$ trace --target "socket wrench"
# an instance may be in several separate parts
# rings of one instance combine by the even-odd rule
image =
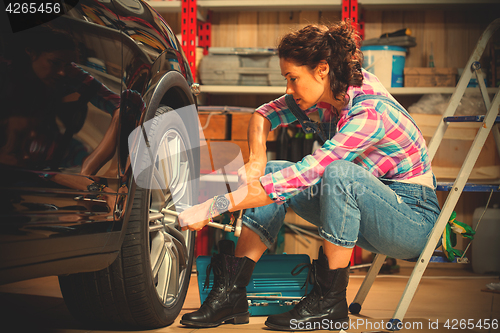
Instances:
[[[224,224],[213,222],[209,222],[207,225],[211,227],[217,228],[227,232],[234,232],[235,237],[239,237],[241,235],[242,225],[242,220],[243,210],[239,210],[239,214],[234,225]],[[163,214],[169,214],[178,217],[180,213],[180,212],[169,210],[164,208],[161,212]]]

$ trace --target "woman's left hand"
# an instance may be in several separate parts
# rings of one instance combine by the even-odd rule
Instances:
[[[179,224],[183,230],[189,230],[196,231],[201,230],[204,226],[208,224],[210,215],[210,206],[213,200],[214,199],[210,199],[205,202],[194,206],[186,210],[179,214],[178,220]]]

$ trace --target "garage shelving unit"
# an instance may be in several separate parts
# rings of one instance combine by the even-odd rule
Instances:
[[[230,0],[187,0],[196,5],[196,13],[191,13],[190,17],[194,19],[207,16],[202,14],[209,10],[214,11],[233,11],[256,10],[262,11],[269,10],[291,11],[303,9],[312,10],[340,10],[353,0]],[[393,9],[427,8],[431,6],[474,6],[488,4],[496,4],[498,0],[409,0],[405,1],[395,0],[356,0],[359,6],[365,8],[380,8],[389,7]],[[284,93],[284,87],[276,86],[246,86],[200,85],[200,92],[214,94],[256,94],[279,95]],[[453,94],[455,87],[404,87],[402,88],[388,88],[389,92],[393,95],[420,95],[436,93],[447,94]],[[161,12],[181,12],[182,5],[185,0],[151,0],[147,3]],[[196,40],[196,29],[183,29],[183,36],[185,32],[188,39],[187,44],[193,44],[190,51],[185,54],[194,53],[194,44]],[[495,93],[495,88],[488,88],[487,92],[491,94]],[[189,31],[194,31],[195,35],[191,35]],[[471,91],[476,88],[467,88]]]

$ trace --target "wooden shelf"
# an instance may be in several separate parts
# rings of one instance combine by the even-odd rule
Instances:
[[[181,10],[181,1],[179,0],[175,0],[177,1],[144,1],[147,3],[152,7],[157,10],[165,11],[170,12],[180,12]]]
[[[226,94],[276,94],[280,95],[285,93],[286,87],[284,86],[236,86],[214,85],[200,85],[200,89],[201,93]]]
[[[200,85],[200,89],[201,93],[224,94],[263,94],[280,95],[285,93],[285,86],[235,86],[213,85]],[[418,95],[439,93],[444,94],[451,94],[455,91],[455,87],[405,87],[401,88],[389,88],[388,91],[393,95]],[[499,88],[487,88],[487,91],[493,95]],[[468,88],[467,91],[479,91],[479,88]]]
[[[498,0],[409,0],[405,1],[397,0],[359,0],[358,3],[361,6],[368,6],[375,5],[373,6],[387,5],[400,7],[411,6],[417,6],[440,5],[467,5],[472,6],[482,4],[498,4]]]
[[[279,11],[302,10],[341,10],[342,0],[271,0],[198,0],[197,5],[199,9],[208,9],[216,11],[229,11],[256,10],[260,11],[273,10]],[[398,0],[359,0],[359,5],[366,7],[375,6],[379,7],[402,8],[428,8],[428,6],[435,6],[464,5],[465,7],[470,6],[498,4],[498,0],[408,0],[404,1]],[[181,8],[181,0],[167,1],[169,0],[157,1],[150,0],[146,2],[156,9],[165,12],[180,12]]]
[[[238,176],[236,175],[229,175],[215,174],[211,174],[205,175],[207,174],[202,174],[200,177],[200,181],[205,182],[217,182],[226,183],[226,181],[229,183],[238,183]]]
[[[389,88],[388,91],[393,95],[413,95],[434,94],[453,94],[456,88],[454,87],[403,87],[401,88]],[[490,87],[492,88],[487,88],[488,93],[493,94],[497,92],[499,88]],[[467,88],[466,92],[471,92],[475,91],[479,92],[479,88]]]
[[[306,10],[341,10],[341,0],[312,0],[308,1],[302,0],[275,0],[271,1],[267,0],[198,0],[197,5],[199,9],[208,9],[216,11],[253,10],[265,11],[266,10]],[[181,1],[145,1],[157,10],[177,12],[181,10]]]

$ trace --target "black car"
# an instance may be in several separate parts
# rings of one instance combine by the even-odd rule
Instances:
[[[180,312],[187,292],[192,265],[195,234],[189,231],[181,231],[172,212],[195,203],[199,162],[194,147],[199,141],[194,94],[196,86],[180,44],[171,29],[157,12],[140,0],[60,0],[41,3],[5,1],[0,17],[0,283],[6,283],[57,274],[64,299],[70,312],[84,323],[154,328],[171,324]],[[134,165],[144,166],[134,172]]]

